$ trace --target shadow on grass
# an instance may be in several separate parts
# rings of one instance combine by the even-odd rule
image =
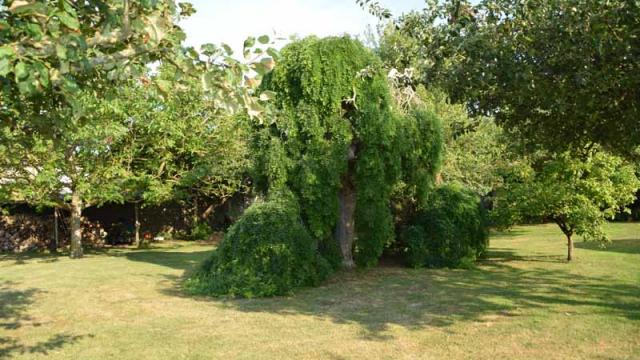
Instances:
[[[566,255],[520,255],[512,249],[504,248],[491,248],[487,251],[487,255],[485,259],[481,260],[480,264],[504,263],[516,261],[549,263],[566,263]]]
[[[54,253],[48,252],[31,251],[17,254],[11,253],[0,253],[0,261],[14,261],[16,265],[23,265],[29,263],[27,262],[36,261],[46,263],[53,263],[58,261],[62,258],[69,258],[69,251],[59,251]],[[88,248],[83,250],[85,257],[108,254],[111,250],[107,248],[103,249],[97,248]]]
[[[498,239],[516,237],[524,235],[528,233],[530,233],[529,232],[523,229],[512,229],[508,230],[500,230],[502,231],[495,230],[491,232],[491,238],[494,239]]]
[[[130,245],[124,246],[120,245],[112,246],[106,246],[102,248],[84,248],[83,252],[86,259],[95,256],[123,256],[135,261],[154,262],[160,265],[164,265],[180,269],[185,269],[189,264],[182,266],[179,260],[173,260],[170,258],[182,258],[189,263],[188,253],[173,252],[173,250],[181,249],[186,245],[199,245],[204,246],[216,244],[214,242],[204,241],[172,241],[167,243],[154,243],[144,248],[139,249]],[[69,257],[69,251],[59,251],[54,253],[46,252],[28,252],[15,254],[11,253],[0,253],[0,261],[14,261],[16,265],[23,265],[29,262],[34,261],[46,263],[52,263]],[[193,252],[189,254],[197,254]],[[204,252],[210,252],[210,250]]]
[[[30,252],[18,254],[0,253],[0,261],[15,261],[15,265],[23,265],[32,260],[39,260],[43,262],[56,262],[62,257],[68,256],[67,254],[59,253],[48,253]]]
[[[223,307],[246,312],[286,315],[306,315],[330,320],[338,324],[357,324],[362,328],[364,340],[387,340],[386,330],[392,325],[413,329],[428,327],[445,328],[457,322],[493,322],[523,315],[529,316],[537,310],[544,314],[600,314],[640,321],[640,286],[623,282],[611,277],[595,277],[571,274],[571,269],[562,256],[520,256],[510,249],[492,249],[486,260],[480,263],[478,269],[468,270],[436,269],[409,269],[398,267],[380,267],[368,270],[339,273],[321,287],[298,290],[295,296],[264,299],[220,299],[204,297],[194,297],[199,301],[215,303]],[[139,252],[126,255],[132,260],[145,261],[175,268],[188,270],[208,255],[209,251],[192,253],[177,253]],[[165,295],[187,297],[180,288],[184,276],[166,276],[167,286],[160,290]]]
[[[213,251],[209,250],[190,252],[168,251],[149,251],[139,250],[126,253],[123,256],[129,260],[133,261],[150,263],[180,270],[188,270],[193,268],[207,257]]]
[[[640,254],[640,239],[625,239],[623,240],[615,240],[603,246],[600,243],[591,241],[592,242],[579,242],[574,245],[578,248],[599,251],[610,252],[622,253],[631,254]]]
[[[521,270],[505,264],[494,263],[475,270],[438,270],[374,269],[362,274],[346,274],[338,276],[328,284],[320,288],[301,291],[295,297],[275,299],[233,300],[223,301],[224,306],[248,312],[270,312],[280,314],[303,314],[332,319],[336,323],[358,323],[365,331],[365,338],[384,339],[384,332],[391,324],[413,329],[427,327],[446,327],[458,321],[494,321],[501,318],[519,316],[523,309],[542,309],[549,313],[554,312],[555,305],[569,305],[575,313],[590,313],[599,312],[640,321],[640,288],[624,284],[616,284],[609,279],[599,279],[572,275],[560,270]]]
[[[94,335],[80,335],[58,334],[53,335],[48,339],[44,341],[29,345],[20,343],[18,338],[11,336],[10,332],[21,328],[27,326],[37,327],[43,325],[34,319],[26,314],[29,307],[34,304],[34,298],[43,291],[35,288],[31,288],[22,290],[13,289],[17,284],[13,282],[5,282],[0,285],[0,329],[3,333],[0,337],[0,358],[10,357],[16,354],[41,354],[46,355],[51,351],[59,349],[68,344],[74,343],[87,336],[92,337]],[[5,332],[10,336],[4,336]]]

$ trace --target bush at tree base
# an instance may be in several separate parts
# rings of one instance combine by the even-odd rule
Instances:
[[[438,188],[433,192],[423,208],[419,210],[402,232],[401,237],[405,247],[404,258],[408,266],[415,267],[471,267],[478,257],[482,256],[488,246],[488,233],[486,211],[482,206],[479,197],[470,191],[457,185],[446,185]]]
[[[316,243],[301,222],[298,205],[286,196],[282,198],[272,199],[255,203],[243,215],[229,230],[218,248],[213,253],[186,282],[186,288],[190,293],[218,296],[247,297],[263,297],[290,294],[295,288],[317,285],[331,273],[331,266],[318,252]]]

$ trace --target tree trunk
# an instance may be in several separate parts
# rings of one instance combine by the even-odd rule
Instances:
[[[196,226],[200,223],[199,212],[198,196],[194,194],[193,207],[192,228]]]
[[[137,202],[135,202],[134,205],[134,223],[135,231],[135,243],[138,248],[142,248],[145,245],[143,240],[141,239],[140,234],[140,230],[141,224],[139,220],[139,206]]]
[[[74,192],[72,195],[71,204],[71,243],[70,258],[80,258],[83,256],[82,241],[82,229],[81,220],[83,204],[78,194]]]
[[[347,156],[348,164],[347,170],[342,179],[342,185],[338,194],[339,208],[339,216],[336,228],[336,237],[343,260],[343,266],[348,269],[354,268],[355,264],[353,258],[353,249],[355,238],[355,211],[357,199],[356,194],[356,190],[352,180],[351,175],[355,166],[356,152],[356,146],[353,144],[349,147]]]
[[[59,215],[57,207],[55,207],[54,210],[54,233],[53,242],[50,247],[50,251],[55,253],[57,250],[59,243]]]
[[[356,202],[356,192],[350,180],[347,177],[342,183],[342,188],[338,194],[339,206],[339,217],[336,232],[336,238],[338,242],[343,261],[343,266],[346,268],[353,268],[355,265],[352,252],[355,235],[355,222],[354,217]]]
[[[561,218],[557,218],[553,220],[556,222],[556,223],[561,229],[567,238],[567,248],[568,246],[567,255],[567,261],[571,261],[573,256],[573,247],[574,249],[573,243],[572,236],[574,232],[574,228],[571,226],[566,224],[566,222]]]

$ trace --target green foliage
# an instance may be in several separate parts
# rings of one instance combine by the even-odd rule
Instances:
[[[444,183],[457,183],[481,196],[488,194],[502,183],[500,169],[512,162],[513,154],[508,147],[509,140],[501,129],[492,118],[481,116],[473,118],[469,116],[467,111],[463,105],[450,103],[446,95],[435,89],[428,91],[422,86],[418,86],[417,95],[425,108],[435,113],[441,120],[443,124],[444,140],[444,156],[441,174]]]
[[[443,155],[443,135],[441,119],[432,112],[419,108],[415,108],[403,116],[397,141],[401,154],[400,159],[402,168],[400,180],[394,185],[391,197],[394,220],[396,227],[405,225],[415,216],[417,209],[426,204],[433,189],[437,173],[441,167]]]
[[[128,198],[148,204],[156,204],[172,200],[187,201],[198,196],[218,199],[223,201],[236,193],[245,189],[244,179],[248,164],[246,137],[247,125],[237,117],[219,113],[214,104],[197,82],[190,81],[179,90],[163,95],[153,87],[145,86],[132,82],[123,87],[117,95],[107,102],[114,109],[113,120],[127,122],[131,135],[121,147],[114,147],[112,151],[120,151],[128,146],[131,173],[125,188]],[[171,66],[162,66],[157,77],[162,79],[176,70]]]
[[[329,265],[318,253],[316,243],[302,224],[298,207],[289,195],[253,204],[245,213],[229,230],[218,248],[201,266],[186,283],[188,290],[195,293],[219,296],[228,295],[236,297],[259,297],[291,294],[294,289],[305,286],[317,285],[328,276],[331,270]]]
[[[552,221],[559,225],[568,238],[575,233],[587,240],[608,241],[603,229],[606,219],[613,219],[616,214],[622,211],[635,200],[636,191],[640,188],[640,181],[636,176],[634,167],[628,164],[622,159],[597,149],[593,149],[584,154],[575,154],[567,152],[549,156],[543,156],[528,163],[524,162],[513,167],[505,175],[505,184],[497,194],[493,216],[496,223],[506,227],[528,219]]]
[[[361,7],[368,10],[371,15],[375,16],[379,19],[382,20],[390,18],[392,15],[390,11],[379,3],[380,2],[369,0],[356,0],[356,3]]]
[[[420,206],[425,203],[433,187],[436,174],[440,169],[443,159],[443,128],[441,118],[434,113],[423,108],[418,108],[403,117],[400,127],[399,135],[397,139],[400,148],[402,170],[401,180],[406,189],[402,197],[415,200],[417,205]]]
[[[126,121],[113,121],[112,109],[99,99],[98,92],[83,91],[76,95],[76,100],[87,111],[80,116],[75,116],[70,108],[64,107],[48,113],[46,118],[36,123],[30,122],[33,114],[42,104],[45,108],[49,105],[24,101],[25,109],[31,108],[24,118],[14,118],[15,127],[3,127],[0,136],[0,167],[4,183],[2,189],[12,201],[25,201],[36,206],[55,206],[65,208],[72,193],[77,194],[86,206],[97,205],[107,202],[121,202],[126,200],[121,190],[128,173],[128,146],[117,152],[112,151],[116,144],[125,143],[130,133]],[[50,121],[59,121],[57,127],[50,127]]]
[[[496,123],[492,117],[486,116],[471,117],[465,105],[451,103],[447,94],[430,83],[428,89],[422,84],[421,59],[417,50],[418,44],[416,39],[392,26],[380,28],[380,42],[376,50],[387,67],[391,68],[390,76],[394,97],[401,108],[406,112],[417,106],[432,112],[441,119],[444,136],[444,155],[440,176],[443,183],[457,183],[472,190],[481,196],[485,196],[501,184],[500,168],[511,162],[514,155],[506,146],[509,142],[504,131]],[[413,18],[405,16],[404,21],[408,22]]]
[[[213,229],[205,222],[199,222],[191,229],[190,234],[190,238],[194,240],[207,240],[213,233]]]
[[[413,267],[461,267],[466,268],[472,265],[475,260],[484,253],[488,245],[488,231],[485,211],[481,205],[479,197],[472,192],[456,185],[446,185],[435,189],[424,208],[420,209],[414,218],[402,232],[401,238],[406,248],[404,255],[406,263]]]
[[[216,99],[218,109],[232,112],[244,107],[254,116],[259,116],[262,111],[259,99],[253,97],[253,88],[259,84],[262,76],[273,68],[276,51],[270,48],[267,52],[254,43],[247,43],[244,62],[233,58],[229,47],[204,44],[201,53],[192,48],[182,48],[181,43],[187,36],[176,23],[196,12],[189,3],[176,4],[174,0],[146,1],[116,0],[97,0],[88,5],[69,0],[43,1],[11,0],[0,8],[0,83],[2,90],[0,114],[14,116],[22,112],[21,101],[23,97],[34,99],[55,98],[60,105],[73,107],[74,112],[81,111],[76,98],[79,91],[88,89],[96,78],[116,82],[145,76],[148,64],[158,61],[174,64],[176,68],[171,80],[162,79],[154,83],[161,92],[170,93],[185,79],[196,79],[210,96]]]
[[[338,194],[343,176],[351,178],[356,185],[358,201],[367,206],[357,206],[356,225],[358,236],[356,260],[362,264],[371,264],[376,261],[384,245],[393,239],[393,225],[389,207],[389,195],[391,187],[399,172],[395,139],[397,128],[397,117],[392,113],[388,88],[378,60],[358,42],[345,37],[321,39],[310,37],[284,47],[279,65],[265,80],[264,89],[276,92],[277,116],[274,123],[258,129],[255,138],[256,153],[261,154],[257,162],[256,184],[264,191],[285,185],[293,191],[301,204],[303,218],[313,236],[321,242],[331,242],[338,215]],[[348,154],[352,145],[357,157],[356,164],[350,168]]]
[[[640,74],[636,62],[640,55],[640,37],[636,36],[640,23],[640,6],[635,1],[529,0],[488,0],[477,2],[449,0],[440,2],[428,2],[425,11],[411,13],[399,19],[397,32],[391,28],[387,31],[392,34],[381,42],[382,53],[398,58],[398,65],[416,68],[418,81],[428,87],[441,87],[457,102],[463,100],[474,114],[494,114],[497,122],[533,145],[542,144],[547,148],[559,152],[596,142],[618,153],[629,155],[640,142],[639,109],[636,102],[640,94]]]

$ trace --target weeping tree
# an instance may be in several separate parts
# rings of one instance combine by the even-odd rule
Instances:
[[[347,37],[336,37],[321,39],[311,37],[290,44],[283,49],[278,67],[264,79],[262,96],[271,97],[276,94],[270,123],[257,124],[252,141],[256,156],[254,179],[256,188],[265,194],[287,188],[292,191],[300,204],[302,219],[325,253],[333,253],[335,262],[349,268],[355,265],[374,266],[386,246],[394,240],[394,220],[390,205],[392,192],[399,181],[418,190],[413,194],[420,194],[433,183],[434,175],[440,163],[441,143],[441,129],[436,116],[417,110],[404,114],[394,110],[394,103],[380,60],[360,43]]]

